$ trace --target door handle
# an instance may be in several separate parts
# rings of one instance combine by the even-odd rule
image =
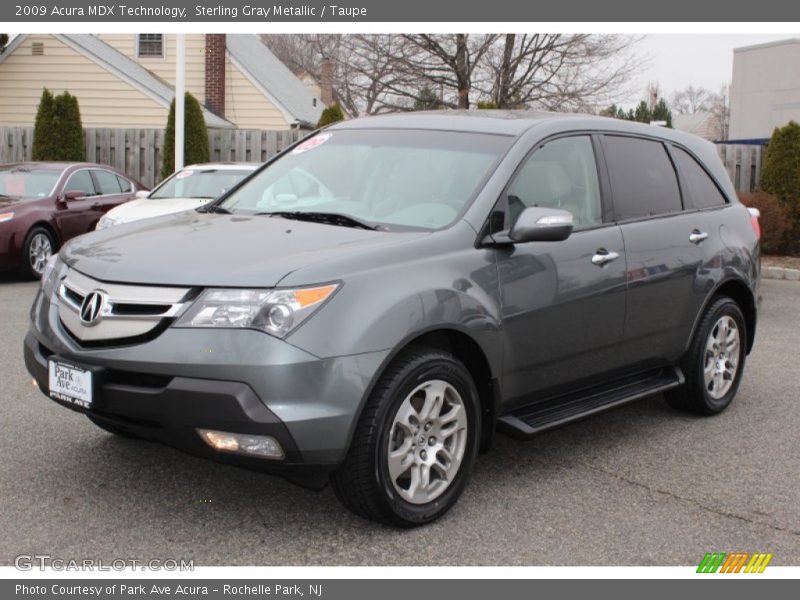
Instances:
[[[101,208],[102,206],[103,205],[99,202],[96,202],[91,205],[91,209],[96,210]]]
[[[591,261],[594,265],[601,266],[601,267],[608,263],[618,259],[620,255],[616,252],[610,252],[603,248],[601,248],[596,251],[596,253],[592,256]]]
[[[694,244],[699,244],[708,238],[708,233],[696,229],[691,232],[689,236],[689,241]]]

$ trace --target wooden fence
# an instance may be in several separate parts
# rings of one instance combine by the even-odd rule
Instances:
[[[115,167],[147,186],[152,188],[159,181],[163,154],[164,130],[158,129],[85,128],[86,160]],[[264,162],[303,136],[308,132],[298,130],[209,129],[210,155],[212,161]],[[33,127],[0,127],[0,163],[27,161],[31,160]]]
[[[737,192],[742,193],[754,192],[759,190],[762,169],[766,146],[750,144],[717,144],[717,151],[727,170]]]

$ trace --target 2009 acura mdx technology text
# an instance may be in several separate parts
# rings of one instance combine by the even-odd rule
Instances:
[[[363,517],[402,526],[426,523],[444,514],[463,492],[479,449],[488,447],[496,428],[521,438],[660,391],[674,408],[711,416],[725,409],[735,396],[755,333],[759,274],[758,221],[738,200],[712,145],[693,136],[651,126],[585,116],[491,111],[484,113],[425,113],[359,119],[335,125],[294,146],[215,202],[197,210],[103,230],[74,239],[46,266],[25,345],[26,364],[42,391],[112,433],[155,440],[219,460],[275,471],[312,487],[329,480],[344,505]]]

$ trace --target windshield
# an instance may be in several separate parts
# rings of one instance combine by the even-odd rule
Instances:
[[[61,174],[61,170],[53,169],[34,168],[19,166],[0,167],[0,196],[29,199],[48,197],[52,192]]]
[[[494,135],[422,130],[397,130],[365,129],[322,132],[308,139],[264,169],[222,202],[219,208],[235,213],[255,214],[295,213],[295,218],[311,213],[343,215],[382,230],[439,229],[452,223],[472,198],[481,182],[500,155],[510,145],[512,138]]]
[[[251,173],[254,169],[190,169],[182,169],[168,179],[148,196],[149,199],[182,198],[209,198],[216,199]]]

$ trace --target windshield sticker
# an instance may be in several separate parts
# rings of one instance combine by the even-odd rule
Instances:
[[[175,177],[175,179],[183,179],[191,176],[194,172],[191,170],[186,170],[179,172]]]
[[[299,154],[313,149],[321,145],[331,138],[333,134],[327,133],[323,133],[303,142],[292,150],[292,154]]]

